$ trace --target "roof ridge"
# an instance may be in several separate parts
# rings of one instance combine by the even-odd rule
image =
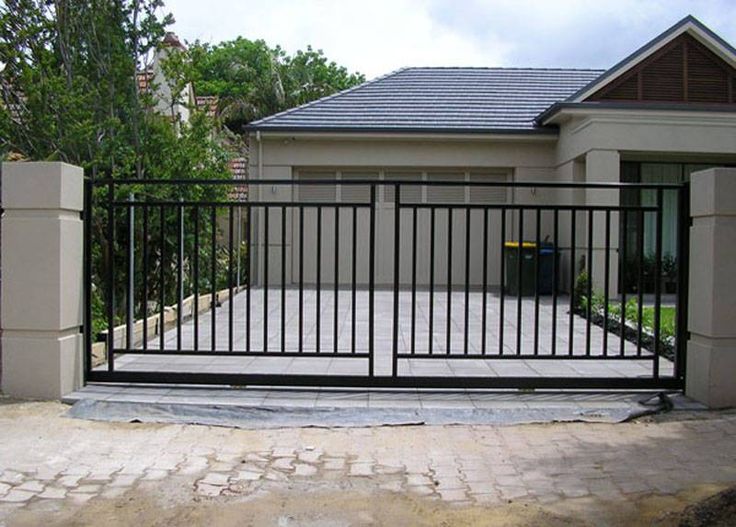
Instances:
[[[572,71],[591,72],[606,71],[606,68],[577,68],[555,67],[529,67],[481,66],[412,66],[403,68],[396,72],[410,70],[425,69],[440,70],[445,69],[449,70],[453,69],[478,70],[500,70],[523,71]]]
[[[264,124],[274,119],[314,105],[358,90],[390,77],[408,69],[407,67],[403,67],[383,75],[346,89],[332,94],[303,104],[259,119],[248,124],[248,126],[252,126]]]

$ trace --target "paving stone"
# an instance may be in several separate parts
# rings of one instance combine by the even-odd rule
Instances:
[[[123,474],[115,476],[115,477],[110,484],[110,486],[115,487],[128,487],[134,485],[139,478],[134,475],[121,475]]]
[[[43,492],[38,495],[39,498],[46,499],[64,499],[67,494],[67,489],[62,488],[47,487]]]
[[[367,477],[373,475],[373,465],[369,463],[351,463],[349,474],[352,476]]]
[[[341,458],[329,458],[324,460],[323,467],[324,470],[331,470],[329,471],[338,470],[343,470],[346,465],[345,459]]]
[[[277,470],[286,471],[292,471],[294,467],[293,468],[293,464],[294,458],[290,457],[283,458],[278,458],[272,463],[271,467]]]
[[[22,503],[26,502],[37,494],[33,492],[15,489],[13,489],[4,495],[5,496],[0,497],[0,501],[4,502],[15,503]]]
[[[263,476],[263,471],[242,470],[238,472],[238,473],[235,479],[245,481],[255,481],[261,479]]]
[[[227,485],[230,478],[228,474],[221,473],[215,472],[209,472],[204,478],[200,480],[201,483],[211,485],[216,485],[223,486]]]
[[[10,470],[7,470],[0,473],[0,482],[8,484],[15,485],[20,484],[25,478],[21,473]]]
[[[317,468],[312,465],[301,463],[296,463],[294,473],[296,476],[307,477],[315,475],[317,472]]]
[[[306,463],[314,464],[318,462],[322,452],[314,450],[312,451],[300,452],[297,457],[299,461]]]
[[[20,490],[36,493],[42,492],[45,488],[45,485],[37,481],[29,480],[20,485],[16,487],[19,491]]]
[[[284,473],[271,470],[265,473],[264,478],[270,481],[280,482],[287,481],[288,477]]]
[[[82,475],[71,475],[69,476],[63,476],[56,482],[60,485],[67,487],[76,487],[81,479],[82,479]]]
[[[201,482],[197,484],[196,490],[199,494],[210,497],[220,496],[225,487],[218,485],[213,485]]]

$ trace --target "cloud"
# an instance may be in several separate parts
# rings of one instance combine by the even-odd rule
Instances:
[[[620,0],[607,2],[586,0],[353,0],[208,0],[168,0],[165,9],[172,12],[176,19],[174,30],[187,40],[198,39],[215,43],[241,36],[252,39],[262,38],[272,45],[279,44],[290,53],[310,45],[324,51],[329,58],[353,70],[375,77],[404,66],[467,66],[606,67],[613,64],[691,12],[729,41],[736,42],[736,17],[731,16],[730,0],[695,1],[691,0]]]

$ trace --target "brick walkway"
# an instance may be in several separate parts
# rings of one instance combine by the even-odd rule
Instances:
[[[253,431],[199,426],[90,423],[61,417],[66,408],[56,403],[0,404],[0,524],[19,509],[78,506],[94,499],[116,498],[134,489],[160,493],[161,499],[235,499],[269,491],[287,491],[307,482],[309,488],[346,489],[358,481],[377,492],[381,490],[439,499],[459,504],[495,505],[510,499],[545,505],[569,498],[589,496],[610,500],[625,499],[644,493],[673,494],[701,484],[736,483],[736,413],[700,414],[698,419],[688,420],[672,415],[663,422],[639,422],[615,425],[595,424],[561,424],[506,427],[476,426],[400,427],[336,429],[289,429]],[[163,491],[168,483],[181,490],[183,498],[173,498]]]

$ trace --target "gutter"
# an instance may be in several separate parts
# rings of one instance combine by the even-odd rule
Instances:
[[[564,110],[582,110],[586,111],[607,110],[629,110],[662,111],[730,113],[736,113],[736,105],[725,103],[719,104],[715,103],[711,104],[705,104],[654,102],[559,102],[554,104],[535,118],[535,123],[539,126],[549,126],[549,121],[559,113]]]
[[[244,127],[245,132],[275,132],[304,133],[329,133],[362,134],[378,133],[389,134],[409,134],[444,135],[466,134],[471,135],[513,135],[517,136],[534,135],[555,135],[559,132],[556,127],[544,126],[531,129],[520,129],[516,128],[510,129],[470,128],[438,128],[404,127],[366,127],[352,126],[348,127],[330,126],[293,126],[255,125],[251,124]]]

